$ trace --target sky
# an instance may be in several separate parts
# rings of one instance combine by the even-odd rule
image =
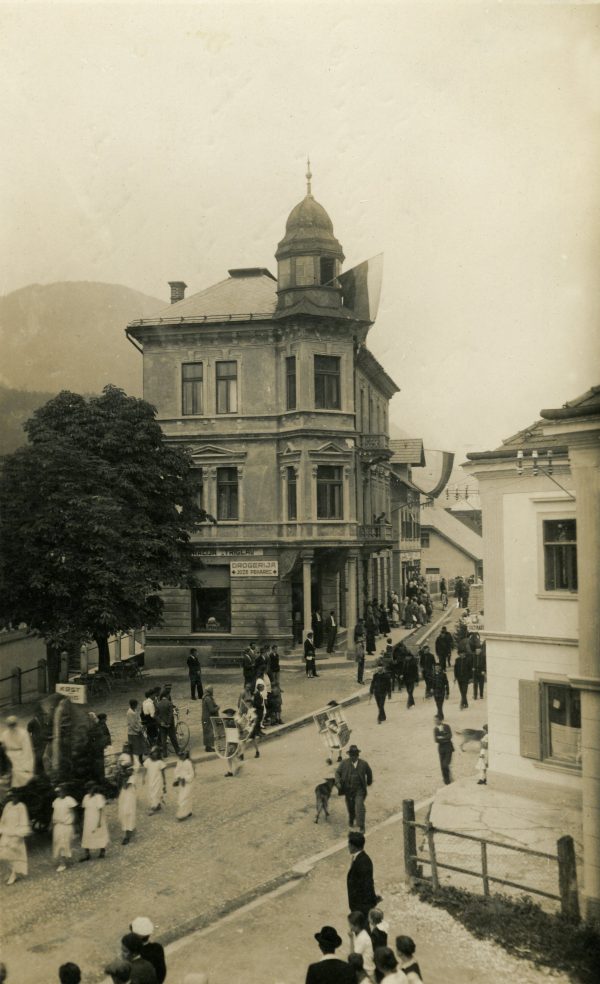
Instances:
[[[598,261],[600,257],[600,9],[596,4],[522,3],[227,3],[0,4],[0,117],[3,122],[0,193],[1,294],[35,283],[86,280],[120,283],[168,301],[167,280],[185,279],[190,294],[224,278],[231,267],[264,266],[276,272],[274,253],[290,210],[305,194],[306,155],[310,152],[314,197],[327,209],[346,256],[344,269],[383,251],[384,277],[379,316],[369,335],[369,347],[401,388],[391,404],[390,420],[408,434],[423,437],[426,447],[464,452],[487,449],[535,420],[541,408],[561,405],[600,381]]]

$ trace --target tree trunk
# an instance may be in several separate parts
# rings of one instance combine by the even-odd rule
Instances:
[[[108,642],[108,634],[102,635],[95,635],[94,638],[98,648],[98,668],[100,672],[109,672],[110,668],[110,654]]]

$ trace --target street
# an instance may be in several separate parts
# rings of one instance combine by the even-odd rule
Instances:
[[[280,877],[300,860],[315,855],[346,837],[347,821],[343,799],[333,798],[330,822],[314,825],[314,786],[333,771],[325,762],[325,752],[312,724],[277,740],[261,743],[261,759],[246,759],[240,777],[226,782],[220,759],[197,764],[193,797],[194,817],[180,825],[175,819],[175,790],[169,789],[166,808],[158,815],[147,817],[143,787],[138,800],[138,828],[133,843],[122,848],[114,803],[108,809],[112,841],[105,860],[73,865],[67,872],[57,875],[48,844],[40,837],[30,851],[30,878],[9,889],[3,888],[3,958],[9,966],[19,965],[19,979],[26,984],[54,975],[56,966],[69,959],[79,963],[88,979],[95,978],[118,948],[118,941],[136,914],[152,916],[159,939],[173,939],[206,923],[207,918],[242,896],[260,895],[260,886]],[[354,741],[373,768],[375,781],[367,801],[367,835],[371,826],[399,810],[404,796],[420,801],[430,796],[441,783],[437,753],[432,737],[434,706],[423,698],[424,686],[419,685],[416,707],[407,712],[405,695],[394,695],[385,724],[376,725],[376,705],[366,700],[346,710]],[[321,688],[317,706],[338,695],[332,681],[339,673],[348,684],[354,682],[354,666],[349,665],[311,682],[299,671],[289,671],[289,689]],[[485,703],[474,704],[459,716],[457,687],[453,687],[446,715],[452,726],[481,727],[485,720]],[[397,842],[397,861],[384,877],[388,886],[402,883],[401,828],[394,826],[387,833]],[[453,765],[456,777],[474,775],[475,754],[456,752]],[[345,907],[345,883],[342,877],[336,897],[331,899],[332,912]],[[293,980],[302,977],[295,967]]]

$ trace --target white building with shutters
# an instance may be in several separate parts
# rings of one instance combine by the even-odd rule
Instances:
[[[550,798],[554,803],[582,807],[584,851],[584,898],[588,914],[600,918],[600,547],[600,386],[557,410],[542,411],[542,418],[492,451],[469,454],[465,469],[477,478],[482,501],[485,624],[488,676],[488,720],[490,739],[489,784],[497,788]]]

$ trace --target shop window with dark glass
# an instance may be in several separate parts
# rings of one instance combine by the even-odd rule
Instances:
[[[546,591],[577,591],[577,559],[576,536],[576,519],[565,519],[563,520],[543,520],[544,559],[544,585]]]
[[[296,403],[297,399],[296,390],[296,356],[290,356],[286,358],[286,409],[291,410],[296,409]]]
[[[320,257],[320,285],[327,285],[331,286],[335,276],[335,259],[328,257]]]
[[[238,406],[237,365],[237,361],[225,361],[216,363],[216,408],[218,414],[236,413]]]
[[[342,468],[337,466],[322,465],[317,467],[317,519],[343,519],[343,501]]]
[[[421,548],[425,548],[425,549],[429,548],[430,544],[430,536],[429,531],[421,531],[420,536],[420,540]]]
[[[239,515],[238,488],[238,472],[236,467],[225,467],[221,468],[217,468],[217,520],[223,521],[232,520],[237,520]]]
[[[544,731],[543,758],[554,762],[576,766],[581,766],[581,708],[580,691],[565,685],[545,683],[542,686]]]
[[[200,578],[207,583],[194,589],[192,593],[192,632],[231,632],[231,597],[229,575],[229,567],[211,567],[201,572]]]
[[[287,517],[289,521],[297,520],[297,483],[296,470],[292,465],[286,468],[287,476]]]
[[[182,365],[182,415],[201,415],[203,412],[203,363],[186,363]]]
[[[315,406],[319,409],[340,409],[340,357],[315,355],[314,360],[315,388]]]

